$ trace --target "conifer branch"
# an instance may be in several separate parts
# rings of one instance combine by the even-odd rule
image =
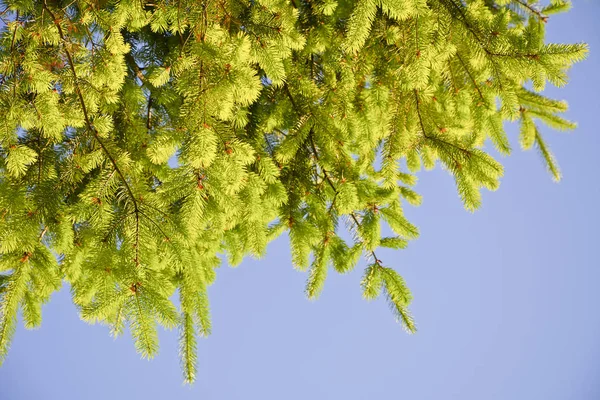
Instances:
[[[319,167],[323,172],[324,176],[330,187],[331,187],[335,194],[339,193],[338,192],[337,188],[336,188],[328,174],[327,170],[320,165],[320,159],[314,142],[313,135],[313,129],[312,127],[309,136],[311,148],[319,166]]]
[[[293,107],[296,114],[300,117],[302,116],[302,115],[299,110],[298,106],[295,101],[289,89],[287,82],[285,82],[283,86],[284,89]]]
[[[143,326],[139,326],[138,328],[140,331],[141,335],[143,349],[147,358],[151,358],[154,354],[152,342],[148,336],[147,327]],[[137,312],[137,325],[146,325],[144,320],[145,318],[144,312],[141,304],[139,291],[141,291],[137,284],[133,284],[132,286],[134,293],[135,300]]]
[[[416,108],[417,113],[420,127],[423,135],[426,136],[427,134],[424,124],[420,109],[420,100],[418,94],[418,92],[415,88],[414,92]]]
[[[541,21],[545,23],[548,21],[548,17],[544,15],[538,10],[531,5],[526,1],[522,0],[515,0],[516,2],[525,8],[530,12],[538,17]]]
[[[454,0],[439,0],[445,4],[448,2],[458,11],[460,17],[459,19],[467,30],[476,40],[480,45],[481,49],[489,56],[493,59],[493,57],[523,58],[531,59],[537,61],[541,55],[548,54],[553,54],[551,53],[517,53],[519,52],[502,53],[494,52],[488,49],[484,42],[476,31],[474,27],[469,22],[467,17],[462,8],[455,3]],[[562,52],[557,52],[554,54],[565,54]]]
[[[183,52],[183,49],[185,44],[181,33],[181,24],[180,20],[181,6],[181,0],[177,0],[177,27],[180,44],[179,56],[181,57]]]
[[[370,250],[370,253],[373,258],[373,260],[377,265],[381,266],[382,262],[376,255],[375,251],[374,250]],[[350,215],[357,228],[361,226],[360,222],[359,222],[357,217],[355,213],[353,211]]]
[[[151,130],[152,126],[151,127],[152,108],[152,96],[150,95],[148,99],[147,112],[146,121],[146,128],[149,130]]]
[[[147,202],[144,202],[143,205],[144,207],[148,207],[155,211],[159,213],[168,221],[172,223],[173,222],[170,215],[163,210],[152,205]]]
[[[140,263],[139,252],[140,238],[139,233],[140,235],[140,228],[139,224],[140,220],[140,214],[138,209],[136,207],[135,214],[135,244],[134,242],[135,256],[134,260],[136,268],[137,267],[139,267]]]
[[[38,241],[41,242],[48,231],[48,226],[45,226],[41,233],[40,234],[38,238]]]
[[[12,54],[16,40],[17,25],[13,30],[13,34],[11,40],[10,48],[9,52]],[[16,11],[15,22],[19,23],[19,11]]]
[[[142,69],[137,63],[131,52],[129,52],[124,55],[126,62],[127,62],[131,65],[130,66],[135,74],[135,75],[142,83],[142,84],[146,82],[146,78],[143,74]]]
[[[139,254],[139,209],[137,201],[127,180],[120,169],[116,160],[112,155],[103,141],[100,137],[89,116],[78,80],[78,76],[75,69],[75,65],[73,59],[69,50],[65,46],[64,50],[73,76],[75,89],[81,106],[87,128],[92,134],[101,147],[103,151],[112,164],[115,170],[120,177],[130,197],[134,207],[136,221],[135,244],[135,261],[136,267],[140,265]],[[61,40],[66,44],[68,43],[61,26],[60,21],[50,9],[47,4],[47,0],[43,0],[43,6],[52,19],[58,31]]]
[[[170,240],[169,236],[165,233],[158,223],[151,218],[140,209],[139,210],[139,214],[143,216],[151,222],[159,231],[163,236],[166,241],[170,241]],[[139,223],[139,221],[136,221],[136,223]],[[139,229],[136,230],[139,232]]]
[[[107,242],[109,238],[115,231],[118,227],[127,217],[131,216],[135,212],[127,212],[129,213],[124,213],[116,222],[116,223],[110,225],[112,225],[109,229],[101,241],[103,242]]]
[[[458,13],[458,20],[462,22],[463,26],[469,31],[480,45],[485,52],[489,54],[489,52],[479,35],[469,21],[462,7],[458,5],[452,0],[438,0],[445,5],[449,3]],[[444,7],[452,14],[448,6]]]
[[[114,323],[111,328],[111,335],[116,338],[117,337],[122,333],[123,325],[123,317],[125,306],[124,302],[123,304],[120,304],[118,308],[115,316]]]
[[[190,383],[194,382],[196,373],[196,333],[192,315],[188,312],[183,311],[182,316],[180,339],[180,345],[181,361],[183,365],[184,377],[186,383]]]
[[[4,291],[0,305],[0,366],[1,366],[8,351],[9,344],[13,336],[20,302],[26,290],[26,282],[29,275],[26,265],[21,265],[14,269],[9,281],[7,289]]]
[[[15,26],[11,40],[11,42],[9,52],[10,53],[13,65],[13,72],[16,68],[16,66],[13,53],[16,40],[16,38],[17,26]],[[0,86],[4,84],[7,78],[8,71],[8,67],[7,70],[4,74],[3,73],[0,82]],[[18,22],[19,16],[19,12],[17,9],[16,14],[15,21]],[[9,6],[2,14],[3,15],[8,9],[9,11]],[[5,22],[4,21],[5,25],[9,25]]]
[[[120,169],[116,161],[104,143],[100,138],[96,129],[93,125],[90,119],[81,90],[78,83],[78,77],[75,69],[74,62],[69,50],[66,47],[64,50],[67,57],[74,80],[75,90],[77,94],[88,130],[91,132],[100,145],[102,149],[113,165],[117,173],[121,178],[127,190],[134,205],[136,212],[138,208],[137,202],[133,193],[124,175]],[[53,20],[58,30],[60,38],[63,42],[68,43],[59,21],[48,7],[46,1],[44,0],[42,4]]]
[[[425,128],[420,108],[420,100],[418,94],[418,92],[415,88],[414,93],[415,97],[416,109],[422,134],[425,139],[433,141],[438,141],[453,147],[458,150],[464,153],[468,158],[473,154],[467,150],[455,144],[441,139],[435,136],[428,135],[426,128]]]
[[[326,180],[336,196],[338,195],[338,190],[335,185],[331,179],[327,170],[321,165],[319,155],[314,142],[312,127],[309,136],[311,149],[319,167],[323,173]],[[289,99],[297,113],[300,117],[302,116],[290,91],[286,82],[283,86]],[[359,221],[354,212],[353,211],[350,215],[357,228],[361,226]],[[372,249],[370,252],[373,258],[378,265],[382,262],[380,260]]]
[[[479,86],[465,63],[459,53],[457,51],[456,56],[457,58],[460,62],[473,84],[481,100],[485,105],[486,101],[479,87]]]

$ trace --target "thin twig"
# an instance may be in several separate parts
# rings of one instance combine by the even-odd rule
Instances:
[[[460,56],[458,52],[457,51],[456,56],[467,73],[479,95],[483,103],[487,103],[477,83],[471,73],[466,64]]]

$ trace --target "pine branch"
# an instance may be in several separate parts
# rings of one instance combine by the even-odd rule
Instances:
[[[182,312],[182,319],[180,331],[180,357],[184,373],[184,379],[185,383],[193,383],[196,378],[197,349],[196,348],[196,332],[191,314],[188,312]]]
[[[17,315],[20,303],[26,289],[26,284],[29,274],[26,265],[21,265],[14,269],[6,288],[2,294],[0,306],[0,367],[2,364],[8,351],[10,342],[14,333],[17,320]]]
[[[311,127],[311,131],[309,134],[311,149],[319,167],[323,173],[326,180],[336,196],[338,194],[338,190],[335,185],[331,179],[327,170],[321,164],[319,155],[314,142]],[[303,117],[299,109],[296,104],[287,84],[288,83],[284,83],[283,87],[298,116]],[[353,211],[350,215],[357,228],[361,226],[359,221],[354,212]],[[376,256],[375,252],[371,250],[370,252],[374,260],[377,264],[381,263],[380,259]]]
[[[470,71],[467,66],[458,52],[457,51],[456,56],[457,58],[460,62],[473,84],[483,104],[487,103],[478,85]]]
[[[530,12],[538,17],[542,22],[546,23],[548,20],[548,16],[543,15],[540,11],[535,8],[526,1],[522,0],[513,0],[515,1],[519,4],[525,8]]]
[[[16,35],[17,29],[16,25],[13,31],[9,52],[11,55],[11,57],[13,65],[13,72],[16,68],[13,52],[14,51],[14,47],[16,40]],[[7,67],[7,71],[2,75],[0,83],[0,86],[4,85],[8,73],[8,69]],[[19,12],[17,9],[16,14],[15,21],[18,22],[19,16]],[[4,12],[5,12],[9,10],[8,6],[7,8],[2,14],[3,16]],[[6,22],[3,24],[8,25]]]
[[[124,54],[125,60],[125,61],[129,63],[132,69],[136,76],[142,83],[142,84],[146,82],[146,78],[143,74],[142,69],[137,63],[131,52]]]
[[[13,31],[13,34],[11,40],[10,48],[9,53],[10,51],[11,55],[14,50],[14,46],[16,41],[16,37],[17,27],[15,27]],[[16,11],[15,22],[19,22],[19,12],[18,10]]]
[[[77,94],[82,110],[87,128],[93,135],[95,139],[100,145],[103,151],[112,164],[115,170],[120,177],[126,189],[133,204],[135,217],[135,241],[134,246],[135,252],[135,256],[134,260],[136,267],[140,267],[140,259],[139,255],[140,243],[140,212],[137,200],[128,182],[115,159],[112,155],[103,141],[100,137],[98,132],[91,122],[78,80],[78,76],[75,69],[75,65],[73,59],[69,50],[65,46],[64,51],[67,57],[74,81],[75,90]],[[59,21],[47,5],[47,0],[43,0],[43,8],[48,12],[57,28],[60,38],[64,43],[68,43]]]
[[[138,211],[140,215],[144,217],[152,223],[159,231],[163,236],[166,241],[170,241],[170,237],[166,234],[159,224],[156,222],[140,209]],[[139,232],[139,228],[135,231]],[[138,239],[138,244],[139,242],[139,237]],[[137,225],[138,221],[136,221]]]
[[[153,97],[149,96],[147,108],[146,124],[146,128],[149,130],[153,129],[152,128],[151,122],[152,112],[152,98]]]
[[[421,129],[422,134],[425,136],[427,135],[427,131],[426,131],[421,113],[420,108],[420,101],[418,93],[418,92],[415,88],[414,92],[416,108],[417,113],[419,122],[419,125]]]
[[[134,293],[134,297],[135,307],[137,314],[135,317],[135,322],[134,337],[135,335],[138,349],[142,356],[150,359],[156,354],[156,342],[155,338],[151,338],[148,331],[151,327],[152,322],[147,320],[147,315],[141,303],[140,289],[138,284],[132,285],[132,290]]]
[[[479,34],[469,21],[462,7],[457,5],[453,0],[439,0],[445,4],[449,4],[458,12],[459,20],[470,34],[474,37],[479,44],[481,48],[488,56],[493,57],[525,58],[537,60],[541,54],[535,53],[525,53],[523,54],[511,52],[512,53],[499,53],[490,51],[485,44],[483,40]],[[446,7],[450,13],[448,6]]]
[[[127,190],[134,205],[136,211],[137,213],[137,201],[124,175],[121,171],[115,159],[109,151],[104,143],[100,138],[97,131],[91,122],[88,113],[82,93],[78,83],[78,77],[75,69],[75,65],[72,57],[68,49],[64,48],[74,80],[75,90],[77,94],[88,130],[91,132],[100,145],[102,149],[113,165],[117,173],[121,178]],[[60,38],[64,43],[68,43],[60,24],[60,20],[58,20],[52,11],[48,8],[46,0],[43,1],[43,6],[52,18],[59,33]]]
[[[476,40],[484,51],[489,54],[489,52],[484,44],[483,40],[481,39],[479,35],[469,21],[463,9],[463,6],[460,6],[455,3],[454,0],[438,0],[443,3],[450,13],[452,14],[447,4],[450,4],[452,8],[454,8],[458,13],[459,18],[458,19],[471,34]]]

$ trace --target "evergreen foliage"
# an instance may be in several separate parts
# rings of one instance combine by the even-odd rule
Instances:
[[[369,260],[361,283],[366,300],[385,295],[395,316],[410,333],[417,329],[408,309],[412,297],[402,277],[375,255],[378,246],[402,250],[419,232],[403,215],[402,203],[419,204],[420,196],[411,189],[421,168],[430,169],[439,163],[451,174],[466,208],[473,211],[481,204],[480,188],[497,189],[503,168],[484,147],[487,139],[500,154],[511,153],[511,142],[504,131],[503,121],[519,121],[521,128],[519,143],[524,150],[536,146],[556,181],[561,174],[536,122],[561,130],[575,127],[561,116],[567,105],[539,94],[548,82],[559,87],[566,83],[569,65],[586,57],[586,44],[546,44],[543,34],[550,15],[569,9],[570,1],[504,0],[71,0],[2,0],[0,50],[0,327],[0,362],[5,358],[20,311],[27,329],[40,326],[42,306],[65,280],[83,320],[107,325],[115,336],[129,326],[138,352],[149,359],[158,351],[157,324],[180,331],[181,362],[186,382],[195,380],[197,336],[209,335],[211,329],[207,291],[224,256],[234,267],[247,256],[263,257],[268,242],[287,231],[294,267],[308,273],[306,295],[312,299],[320,294],[331,268],[340,274],[353,270],[362,254]],[[389,226],[395,236],[382,238],[382,226]],[[343,225],[353,234],[348,241]]]

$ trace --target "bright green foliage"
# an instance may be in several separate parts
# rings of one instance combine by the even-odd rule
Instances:
[[[559,86],[566,83],[569,65],[586,57],[585,44],[547,44],[543,38],[548,15],[569,9],[569,1],[505,0],[225,0],[178,1],[80,0],[2,0],[0,43],[0,321],[0,363],[6,355],[19,311],[28,329],[40,325],[42,304],[66,281],[83,320],[108,325],[113,336],[130,327],[139,354],[150,359],[158,350],[157,324],[180,330],[180,353],[186,382],[195,380],[197,336],[211,333],[207,291],[224,256],[234,266],[247,256],[262,257],[269,241],[288,231],[294,268],[307,272],[306,296],[316,298],[323,290],[330,267],[341,274],[353,270],[362,254],[369,260],[362,283],[365,298],[386,297],[395,316],[410,333],[417,329],[407,309],[412,298],[403,278],[376,256],[378,246],[402,250],[419,232],[403,215],[403,204],[420,204],[420,196],[411,189],[417,171],[441,164],[453,177],[466,208],[473,211],[481,204],[480,188],[498,189],[503,167],[483,148],[487,140],[501,154],[509,154],[517,139],[525,150],[535,145],[556,180],[561,174],[535,122],[540,121],[556,129],[572,129],[575,125],[559,116],[567,105],[539,94],[547,82]],[[507,138],[503,121],[521,121],[520,138]],[[381,237],[388,226],[395,236]],[[348,241],[344,226],[354,235]]]

